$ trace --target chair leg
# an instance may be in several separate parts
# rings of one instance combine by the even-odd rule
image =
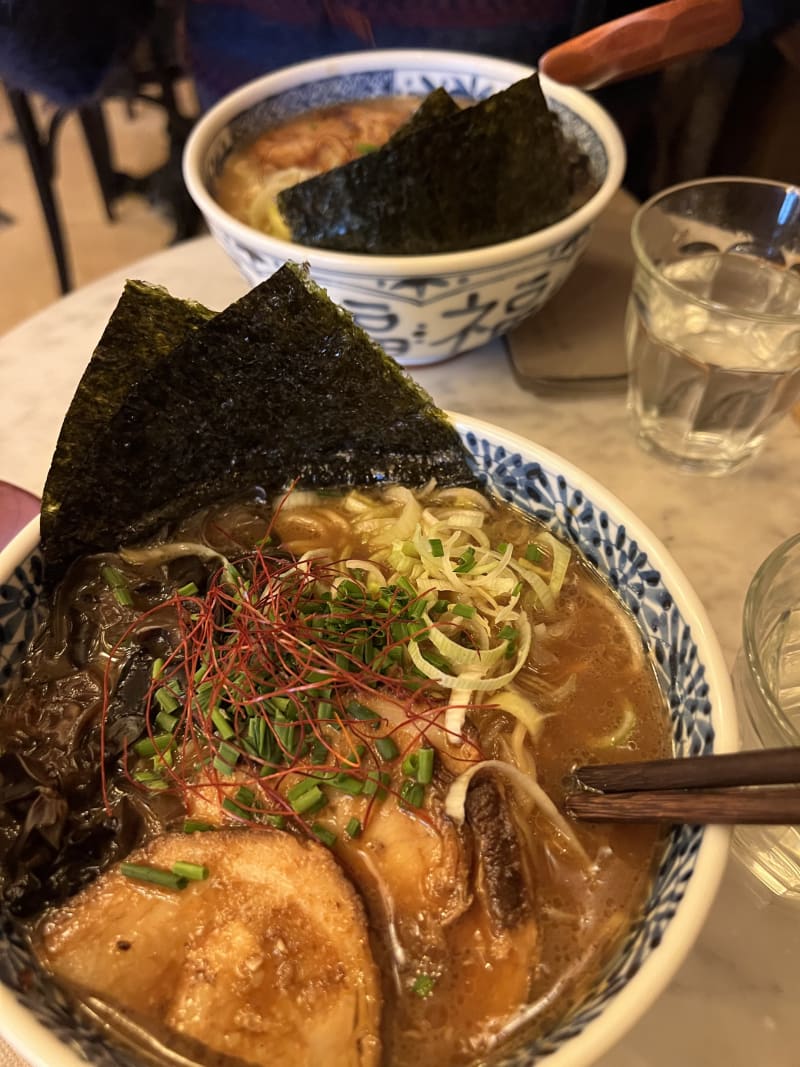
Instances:
[[[22,90],[6,87],[8,97],[30,164],[46,223],[57,270],[59,283],[62,293],[66,294],[72,287],[71,274],[67,258],[58,208],[53,189],[53,142],[63,114],[57,113],[51,123],[48,135],[43,138],[35,119],[26,94]]]
[[[122,176],[113,167],[111,157],[111,148],[104,116],[102,110],[102,104],[85,105],[77,110],[89,152],[92,158],[107,217],[110,221],[114,221],[114,203],[121,193],[123,184]]]

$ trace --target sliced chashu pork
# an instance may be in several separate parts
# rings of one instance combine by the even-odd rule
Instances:
[[[40,929],[39,951],[45,965],[84,996],[94,996],[141,1024],[156,1024],[170,1032],[247,1063],[303,1067],[371,1067],[380,1062],[381,991],[360,900],[326,848],[282,832],[227,829],[214,832],[165,835],[129,857],[130,862],[168,869],[178,860],[207,866],[210,876],[176,892],[133,880],[112,869],[49,918]]]

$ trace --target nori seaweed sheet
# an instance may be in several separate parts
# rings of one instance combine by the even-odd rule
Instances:
[[[418,487],[434,476],[443,484],[475,484],[476,480],[458,434],[432,399],[294,264],[288,264],[237,302],[189,334],[169,355],[146,368],[80,459],[80,478],[73,479],[42,533],[46,581],[52,585],[74,558],[85,553],[107,550],[151,536],[164,525],[209,503],[260,487],[269,492],[283,488],[296,479],[304,486],[372,485],[391,480]]]
[[[428,94],[407,121],[394,132],[387,143],[395,142],[425,126],[434,121],[440,120],[454,114],[460,110],[459,105],[443,87],[438,87]]]
[[[106,429],[132,386],[146,368],[165,356],[191,332],[205,323],[215,313],[196,303],[175,298],[163,288],[138,281],[128,281],[78,386],[62,425],[43,493],[41,512],[41,531],[43,540],[49,539],[56,516],[70,481],[81,477],[83,456],[91,452],[95,438]]]
[[[428,122],[377,150],[278,193],[278,205],[296,243],[343,251],[380,254],[424,254],[463,250],[508,240],[536,231],[564,216],[570,208],[569,170],[536,74],[485,100],[443,118]]]

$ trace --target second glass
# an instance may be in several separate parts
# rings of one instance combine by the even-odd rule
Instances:
[[[777,182],[733,178],[698,181],[666,190],[643,205],[634,219],[631,236],[637,261],[626,321],[629,382],[628,404],[640,445],[688,470],[720,475],[735,469],[760,450],[766,434],[800,396],[800,189]]]

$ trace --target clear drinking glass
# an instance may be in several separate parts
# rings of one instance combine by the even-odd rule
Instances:
[[[626,320],[626,338],[629,372],[628,405],[640,445],[685,469],[720,475],[739,467],[762,447],[767,432],[800,396],[800,187],[758,179],[720,178],[684,184],[659,193],[640,208],[631,226],[636,265]]]
[[[800,537],[799,533],[774,550],[757,571],[746,596],[743,618],[742,645],[734,666],[733,679],[739,715],[742,747],[750,749],[800,745]],[[782,897],[800,900],[800,826],[754,826],[737,828],[733,840],[733,852],[769,889]]]

